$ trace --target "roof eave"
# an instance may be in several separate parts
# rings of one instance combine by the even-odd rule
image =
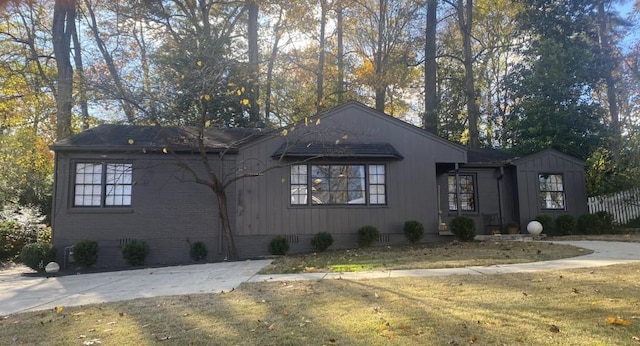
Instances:
[[[141,151],[154,152],[162,152],[166,148],[177,153],[196,153],[200,151],[195,148],[173,148],[169,147],[145,146],[68,146],[50,145],[49,148],[56,152],[115,152],[128,153]],[[207,153],[218,153],[222,152],[233,153],[238,153],[238,147],[222,147],[220,148],[207,148],[205,149]]]

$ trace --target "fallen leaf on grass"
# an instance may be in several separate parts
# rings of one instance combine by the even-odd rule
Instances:
[[[620,318],[615,317],[611,316],[608,316],[605,320],[607,324],[611,325],[628,326],[631,324],[631,321]]]
[[[549,331],[553,332],[554,333],[559,333],[560,331],[559,327],[556,327],[558,326],[552,324],[549,329]]]
[[[54,309],[56,313],[60,313],[64,310],[63,306],[56,306]]]

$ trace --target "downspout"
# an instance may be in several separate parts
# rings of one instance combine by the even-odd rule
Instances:
[[[460,193],[460,189],[459,168],[459,163],[455,162],[455,171],[456,191],[456,203],[457,215],[460,216],[461,214],[461,208]]]
[[[497,180],[498,197],[499,211],[499,218],[500,228],[502,231],[504,222],[503,217],[503,206],[502,185],[502,180],[504,176],[504,167],[500,166],[499,170],[499,174]]]

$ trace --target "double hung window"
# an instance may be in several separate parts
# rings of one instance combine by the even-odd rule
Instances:
[[[469,212],[472,211],[476,211],[475,184],[474,175],[464,175],[460,174],[458,175],[460,182],[457,191],[456,182],[456,175],[448,175],[448,202],[450,211],[458,211],[458,195],[460,199],[460,210]]]
[[[565,210],[565,193],[562,174],[544,174],[539,174],[539,179],[540,199],[541,209],[558,210]]]
[[[74,179],[74,190],[73,207],[112,207],[131,206],[132,188],[132,164],[128,163],[81,162],[75,164]]]

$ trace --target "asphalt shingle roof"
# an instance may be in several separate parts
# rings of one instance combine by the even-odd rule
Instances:
[[[192,150],[196,148],[197,128],[193,127],[166,127],[131,125],[123,125],[103,124],[59,141],[52,146],[53,150],[76,149],[105,149],[142,148],[155,149],[169,147],[175,150]],[[259,129],[249,128],[206,128],[204,141],[205,147],[210,150],[217,150],[237,147],[239,143],[258,133]]]
[[[284,152],[284,157],[293,158],[332,157],[333,158],[378,158],[400,160],[404,158],[391,144],[382,142],[374,143],[344,143],[310,142],[308,143],[298,143],[293,145],[285,143],[272,154],[272,158],[280,158]]]
[[[467,159],[468,163],[507,163],[507,162],[517,158],[517,156],[511,153],[504,151],[496,149],[490,148],[481,148],[479,149],[468,149],[467,155]]]

